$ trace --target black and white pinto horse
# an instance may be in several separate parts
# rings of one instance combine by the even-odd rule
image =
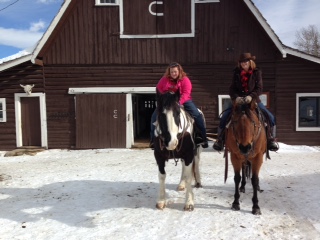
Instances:
[[[175,159],[176,163],[181,158],[182,166],[182,170],[180,182],[178,188],[179,192],[186,189],[186,196],[184,210],[191,211],[194,209],[194,196],[192,186],[193,177],[195,180],[195,187],[202,187],[201,183],[199,167],[200,155],[202,148],[194,143],[194,120],[184,109],[180,107],[179,102],[180,95],[179,90],[175,93],[170,92],[163,94],[157,93],[157,118],[154,142],[154,155],[157,162],[159,173],[158,172],[159,182],[159,195],[156,206],[157,208],[163,210],[166,206],[165,181],[166,177],[165,164],[169,159]]]

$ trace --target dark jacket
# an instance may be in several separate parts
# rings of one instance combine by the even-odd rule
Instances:
[[[260,70],[257,68],[254,70],[251,76],[248,81],[248,92],[245,92],[245,91],[242,86],[241,77],[241,69],[237,67],[234,70],[232,82],[229,89],[229,94],[232,100],[234,100],[238,97],[244,97],[249,95],[254,99],[256,99],[257,103],[261,102],[259,95],[261,95],[263,88],[262,78],[262,74]]]

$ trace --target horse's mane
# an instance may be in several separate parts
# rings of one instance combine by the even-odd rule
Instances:
[[[180,93],[178,90],[176,93],[172,92],[168,92],[161,94],[157,89],[157,106],[159,110],[168,109],[173,109],[171,108],[178,109],[179,105]]]
[[[175,122],[178,126],[180,124],[180,120],[179,116],[181,111],[179,104],[180,94],[179,88],[175,93],[171,92],[167,92],[162,94],[157,90],[157,105],[158,121],[160,125],[160,129],[166,129],[166,121],[165,114],[162,112],[165,110],[172,110]]]
[[[253,115],[251,114],[256,113],[257,105],[256,101],[254,100],[252,100],[250,104],[238,104],[234,103],[233,108],[233,115],[236,116],[244,114],[246,114],[248,118],[252,120]]]

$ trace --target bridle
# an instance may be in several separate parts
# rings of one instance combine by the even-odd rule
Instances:
[[[228,126],[232,128],[232,132],[234,137],[236,141],[237,146],[239,147],[240,144],[236,135],[235,125],[241,117],[242,119],[243,115],[245,115],[251,120],[251,124],[253,125],[252,137],[251,148],[246,154],[242,154],[245,155],[247,158],[251,153],[253,156],[255,147],[257,141],[260,136],[262,129],[263,125],[262,123],[260,111],[258,115],[254,111],[250,110],[251,112],[252,113],[257,116],[258,121],[257,122],[252,119],[252,117],[248,116],[245,111],[242,111],[240,115],[237,119],[233,119],[234,116],[231,117],[231,120]]]
[[[182,132],[178,133],[177,136],[178,141],[180,142],[180,147],[170,151],[168,152],[172,152],[173,156],[174,155],[174,151],[180,152],[181,148],[182,148],[184,136],[187,131],[187,130],[190,126],[190,122],[188,121],[189,119],[185,111],[183,113],[181,112],[182,108],[181,110],[180,108],[179,119],[180,117],[179,126],[182,130]],[[164,139],[163,135],[158,131],[157,127],[156,130],[159,137],[159,143],[161,152],[165,147],[164,141],[166,140]],[[184,121],[183,127],[181,124],[181,118],[182,116]],[[179,145],[179,143],[178,143],[178,147]],[[181,143],[180,141],[181,140]]]

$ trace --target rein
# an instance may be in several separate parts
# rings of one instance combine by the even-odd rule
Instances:
[[[254,127],[253,136],[252,147],[248,153],[246,155],[245,153],[246,159],[246,163],[247,161],[247,159],[251,152],[253,154],[255,144],[259,137],[261,133],[262,126],[260,114],[256,117],[258,117],[258,127],[257,124],[255,121],[251,120],[251,125],[252,123]],[[232,126],[233,134],[236,140],[237,145],[239,146],[238,140],[237,139],[235,135],[234,123],[238,121],[231,121],[230,124]],[[256,129],[257,127],[258,129],[258,131],[255,135]],[[239,118],[245,114],[244,111],[243,113]]]

